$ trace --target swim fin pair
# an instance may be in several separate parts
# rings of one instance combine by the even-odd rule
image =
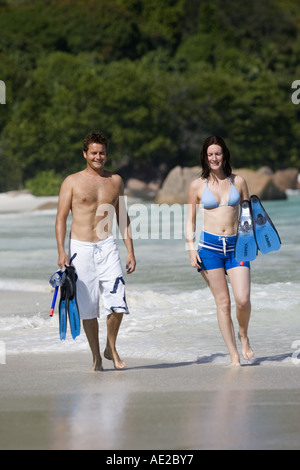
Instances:
[[[65,270],[63,274],[61,286],[61,295],[59,305],[59,322],[60,340],[66,340],[67,322],[67,315],[69,318],[70,328],[73,339],[80,335],[80,322],[79,311],[77,303],[76,294],[76,284],[77,276],[75,272],[75,268],[72,266],[66,266]]]
[[[241,210],[239,219],[235,249],[235,259],[239,262],[252,261],[256,258],[258,250],[265,254],[270,252],[279,250],[281,245],[281,241],[277,231],[266,211],[263,207],[260,200],[257,195],[252,195],[249,200],[244,200],[241,205]]]

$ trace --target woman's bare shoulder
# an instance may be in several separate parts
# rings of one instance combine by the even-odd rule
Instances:
[[[189,202],[195,202],[199,203],[199,200],[200,202],[204,189],[204,187],[205,181],[200,177],[191,182],[189,189]]]
[[[242,199],[248,199],[249,197],[249,191],[248,186],[246,180],[243,176],[235,174],[232,174],[234,184],[239,191],[241,195]]]
[[[205,184],[205,180],[201,177],[199,177],[197,178],[191,182],[190,187],[191,190],[198,190]]]
[[[246,183],[246,181],[244,177],[238,174],[232,173],[231,176],[231,178],[234,184],[238,186],[239,185],[241,186]]]

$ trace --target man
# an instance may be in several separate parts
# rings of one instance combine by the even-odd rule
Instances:
[[[85,138],[83,144],[83,155],[86,160],[86,168],[82,171],[68,176],[62,184],[59,196],[56,223],[55,227],[58,252],[58,264],[60,268],[69,264],[69,257],[76,255],[72,262],[75,267],[78,276],[77,285],[77,300],[81,319],[93,356],[93,365],[92,370],[97,371],[103,370],[100,351],[98,331],[99,303],[99,286],[101,291],[105,312],[107,316],[107,341],[104,353],[105,358],[112,360],[116,369],[122,369],[127,366],[120,358],[116,349],[116,340],[124,313],[129,314],[125,298],[125,289],[122,269],[119,254],[112,233],[113,216],[116,212],[117,221],[127,250],[126,268],[128,273],[133,273],[136,265],[132,241],[129,228],[130,224],[124,201],[124,186],[120,176],[109,172],[104,169],[107,156],[107,138],[101,133],[92,133]],[[70,210],[72,214],[72,223],[70,237],[70,253],[65,252],[65,243],[67,220]]]

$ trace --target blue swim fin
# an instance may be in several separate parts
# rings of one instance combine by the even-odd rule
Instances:
[[[254,235],[252,216],[251,212],[250,203],[248,200],[244,200],[241,205],[241,207],[238,225],[237,236],[235,247],[235,259],[241,263],[247,261],[252,261],[256,259],[257,253],[257,246]]]
[[[66,301],[66,288],[65,284],[61,284],[61,295],[59,305],[59,326],[60,340],[65,340],[66,338],[67,324]]]
[[[78,306],[76,296],[76,284],[77,276],[75,272],[75,268],[72,266],[68,266],[65,271],[66,275],[65,281],[66,289],[66,310],[68,314],[70,325],[71,332],[73,339],[80,335],[80,319]]]
[[[270,252],[279,250],[281,245],[281,241],[278,233],[270,218],[265,210],[262,205],[257,195],[251,195],[250,200],[253,218],[254,233],[257,245],[259,250],[264,254],[266,254]]]

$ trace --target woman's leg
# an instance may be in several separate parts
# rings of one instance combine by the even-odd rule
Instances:
[[[239,332],[238,336],[242,345],[242,353],[245,359],[248,360],[252,358],[254,354],[249,342],[248,335],[248,328],[251,312],[250,289],[250,269],[246,267],[236,267],[228,270],[228,275],[232,288],[236,304],[236,314],[239,325]]]
[[[215,300],[217,308],[217,315],[219,327],[231,358],[231,365],[240,365],[240,359],[236,344],[233,324],[231,316],[231,305],[229,292],[224,269],[222,268],[203,271],[201,273],[210,288]]]

